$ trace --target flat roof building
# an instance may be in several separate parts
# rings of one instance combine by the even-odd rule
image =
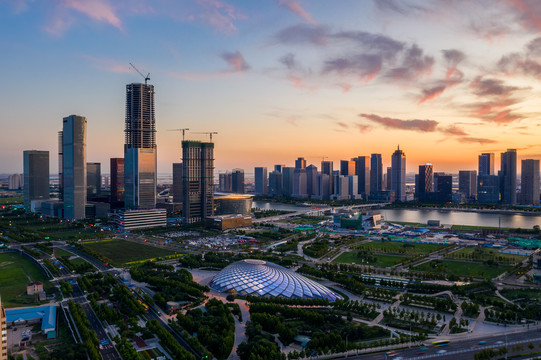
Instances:
[[[24,196],[24,206],[27,211],[31,211],[31,200],[45,200],[49,199],[49,151],[29,150],[23,152],[23,162],[24,172],[23,176],[24,180],[23,192]]]

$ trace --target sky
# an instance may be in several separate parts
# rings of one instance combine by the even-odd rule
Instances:
[[[50,150],[51,173],[57,173],[57,135],[64,117],[74,113],[87,117],[87,161],[102,163],[102,173],[109,173],[109,157],[123,157],[125,102],[125,84],[144,80],[128,63],[149,74],[155,91],[158,161],[158,173],[171,173],[171,163],[180,161],[180,132],[171,129],[189,128],[186,139],[207,140],[207,135],[194,133],[214,131],[216,172],[239,167],[253,173],[253,166],[292,165],[298,156],[319,167],[321,159],[337,161],[381,152],[385,166],[389,166],[391,155],[398,145],[406,153],[408,172],[416,171],[419,164],[432,163],[435,171],[453,172],[477,168],[477,156],[483,152],[494,152],[499,169],[499,153],[509,148],[517,149],[519,159],[541,159],[541,0],[423,0],[260,0],[256,1],[186,0],[0,0],[0,100],[0,123],[3,133],[0,143],[0,173],[22,172],[23,149]]]

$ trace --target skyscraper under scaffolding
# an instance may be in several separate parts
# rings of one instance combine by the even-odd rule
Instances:
[[[133,83],[126,86],[125,146],[124,160],[125,202],[126,209],[146,209],[155,208],[156,204],[157,166],[157,157],[155,133],[154,86],[140,83]]]
[[[213,215],[214,176],[213,155],[214,143],[210,142],[190,141],[182,141],[182,162],[183,166],[182,185],[183,197],[183,215],[185,223],[192,223],[204,221],[205,218]]]

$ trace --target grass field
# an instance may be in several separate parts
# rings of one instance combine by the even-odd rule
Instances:
[[[433,260],[415,267],[413,270],[433,272],[442,272],[449,275],[453,275],[461,277],[469,277],[490,279],[496,277],[511,268],[511,266],[500,265],[496,266],[491,266],[481,263],[465,262],[445,260]]]
[[[408,243],[395,242],[383,241],[371,241],[373,242],[364,243],[354,247],[356,249],[363,250],[367,250],[371,251],[375,253],[386,253],[406,255],[427,255],[435,251],[443,249],[445,245],[426,244]]]
[[[88,248],[110,259],[115,266],[121,265],[128,262],[154,258],[161,256],[173,255],[176,252],[155,247],[124,240],[106,240],[104,241],[100,241],[83,244],[83,247]]]
[[[4,198],[0,198],[0,205],[5,205],[22,204],[24,200],[22,195],[19,196],[9,197]]]
[[[57,255],[58,257],[67,256],[73,256],[74,254],[70,252],[57,247],[56,250]]]
[[[2,298],[2,303],[7,307],[14,307],[33,303],[34,296],[26,296],[26,285],[31,282],[38,281],[45,282],[46,280],[43,274],[39,268],[35,263],[23,256],[16,253],[8,252],[0,254],[0,294]]]
[[[525,258],[525,256],[509,254],[499,253],[497,249],[478,247],[467,247],[452,253],[448,255],[448,257],[458,259],[467,259],[478,260],[483,261],[492,260],[500,262],[517,263],[523,261]]]
[[[386,255],[374,255],[377,261],[373,262],[367,262],[362,259],[355,256],[356,252],[344,252],[332,262],[339,263],[345,263],[349,264],[353,263],[358,264],[369,265],[379,267],[389,267],[393,266],[407,258],[406,256]]]

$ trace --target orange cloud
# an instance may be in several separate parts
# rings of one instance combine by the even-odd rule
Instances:
[[[291,0],[280,0],[278,3],[279,6],[283,6],[287,8],[292,12],[304,19],[307,22],[313,25],[316,25],[317,23],[307,11],[303,8],[300,5],[297,1]]]

